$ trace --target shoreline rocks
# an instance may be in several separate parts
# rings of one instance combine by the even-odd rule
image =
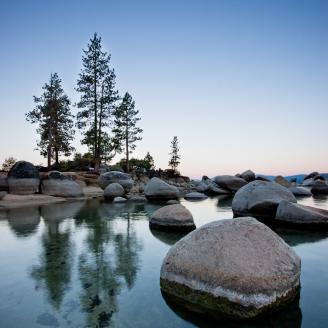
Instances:
[[[24,161],[17,161],[8,173],[8,177],[7,181],[8,183],[9,193],[19,195],[26,195],[33,194],[39,191],[40,180],[39,173],[35,166],[31,163]]]
[[[145,195],[147,199],[152,200],[164,200],[177,199],[179,196],[179,191],[177,187],[170,185],[162,180],[158,178],[155,177],[150,180],[147,183],[144,190]]]
[[[209,197],[204,194],[205,193],[196,192],[192,192],[187,194],[184,196],[185,199],[190,200],[203,200],[208,198]]]
[[[225,175],[221,175],[213,178],[213,180],[219,187],[232,192],[236,192],[237,191],[242,187],[247,184],[247,183],[248,182],[243,179],[235,176]]]
[[[115,183],[119,183],[127,192],[133,187],[134,183],[130,175],[122,172],[116,171],[112,171],[101,174],[98,178],[98,183],[101,188],[104,189],[110,184]]]
[[[284,187],[289,188],[293,185],[291,183],[282,176],[280,175],[279,175],[275,177],[274,182],[275,182],[283,186]]]
[[[194,230],[196,228],[194,222],[192,215],[187,208],[180,204],[175,204],[171,205],[167,205],[155,211],[151,216],[149,223],[150,228],[153,229],[165,231],[180,232],[186,232]]]
[[[290,187],[289,190],[296,196],[312,196],[312,194],[310,190],[304,187],[296,186],[292,186],[294,187]]]
[[[124,188],[118,183],[112,183],[108,185],[107,186],[104,191],[104,198],[108,200],[111,200],[115,198],[115,197],[119,197],[124,196],[125,192]]]
[[[326,181],[318,180],[316,180],[313,185],[311,189],[311,192],[314,194],[328,194],[328,185]]]
[[[181,305],[195,311],[210,314],[214,316],[220,315],[236,319],[250,319],[291,302],[299,294],[301,262],[299,258],[293,250],[276,234],[272,230],[252,217],[216,221],[205,225],[188,234],[171,247],[164,260],[161,268],[160,279],[161,289],[176,300]]]

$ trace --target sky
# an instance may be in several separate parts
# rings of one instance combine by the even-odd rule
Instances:
[[[220,174],[236,174],[250,168],[257,173],[286,175],[313,171],[328,172],[328,1],[310,0],[217,0],[115,1],[111,0],[77,1],[36,1],[0,0],[0,163],[9,156],[39,164],[47,162],[35,149],[37,140],[36,127],[25,120],[25,113],[34,108],[33,97],[41,94],[43,84],[47,82],[51,73],[57,72],[62,80],[64,89],[74,104],[80,99],[75,89],[82,62],[82,52],[95,32],[102,37],[103,48],[111,54],[111,65],[116,71],[116,86],[122,96],[127,90],[133,97],[141,116],[140,126],[143,130],[143,140],[139,142],[132,156],[143,158],[148,151],[154,156],[156,167],[167,168],[171,141],[176,134],[178,138],[181,157],[180,172],[191,177],[212,176]],[[80,145],[81,135],[78,131],[74,145],[80,153],[87,150]]]

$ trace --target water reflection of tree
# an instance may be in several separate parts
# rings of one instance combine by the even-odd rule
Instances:
[[[88,233],[85,243],[86,246],[79,258],[79,270],[80,280],[83,288],[80,297],[81,308],[87,313],[86,320],[86,325],[92,327],[106,327],[111,323],[113,314],[118,311],[117,298],[125,284],[130,289],[133,285],[135,281],[139,263],[139,253],[142,247],[137,237],[131,218],[134,217],[134,212],[128,206],[118,207],[113,204],[101,204],[97,201],[90,201],[77,215],[76,224],[88,226]],[[115,218],[119,219],[114,221]]]

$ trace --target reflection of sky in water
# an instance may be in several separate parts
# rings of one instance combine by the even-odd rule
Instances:
[[[22,327],[22,321],[25,327],[79,327],[83,326],[148,327],[189,327],[195,326],[211,327],[210,323],[176,308],[172,309],[167,305],[161,294],[159,286],[159,272],[162,261],[170,246],[183,235],[171,234],[148,230],[148,217],[160,206],[155,204],[136,204],[116,205],[93,200],[86,203],[80,202],[53,205],[1,212],[0,219],[0,259],[1,263],[0,276],[0,327]],[[285,231],[279,231],[280,235],[291,245],[302,258],[302,286],[300,303],[303,327],[324,327],[328,319],[328,287],[326,283],[328,276],[327,254],[328,248],[328,235],[322,234]],[[215,197],[199,202],[181,201],[192,212],[197,226],[219,219],[232,218],[230,197]],[[282,314],[284,327],[300,327],[301,315],[298,307]],[[301,198],[299,203],[328,209],[327,197]],[[278,320],[279,316],[263,323],[259,326],[281,327],[282,323]],[[239,325],[231,325],[235,327],[246,327]]]

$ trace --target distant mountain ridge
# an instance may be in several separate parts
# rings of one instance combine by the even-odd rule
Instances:
[[[284,178],[285,178],[289,181],[294,178],[296,178],[296,180],[299,184],[300,183],[304,180],[304,177],[308,174],[295,174],[297,175],[284,176]],[[274,180],[276,176],[270,175],[268,175],[258,174],[265,177],[269,179],[270,180]],[[328,180],[328,173],[319,173],[327,180]]]

